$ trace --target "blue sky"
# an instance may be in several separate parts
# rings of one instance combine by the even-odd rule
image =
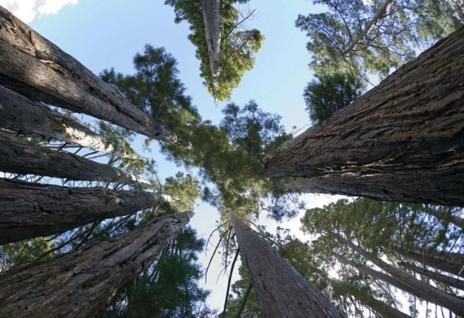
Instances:
[[[204,118],[219,122],[224,104],[216,105],[204,86],[199,75],[199,63],[195,56],[195,49],[188,39],[188,24],[174,24],[174,11],[161,0],[78,0],[62,0],[61,5],[68,1],[76,5],[64,6],[57,14],[39,17],[30,24],[34,29],[72,55],[97,74],[106,68],[114,67],[117,71],[128,74],[133,72],[132,59],[136,52],[141,51],[146,43],[157,47],[165,47],[178,61],[179,76],[184,83],[195,104]],[[255,100],[259,106],[267,111],[280,114],[288,131],[293,131],[293,127],[300,128],[309,124],[302,94],[304,87],[311,78],[311,73],[307,65],[311,59],[305,47],[307,39],[303,33],[294,27],[294,22],[298,14],[316,11],[309,0],[252,0],[242,8],[245,13],[256,8],[254,15],[245,26],[257,28],[265,35],[264,45],[257,56],[255,67],[243,77],[241,84],[233,93],[231,100],[239,105],[243,105],[251,99]],[[226,275],[218,276],[221,272],[220,258],[216,258],[211,268],[207,286],[212,292],[207,302],[214,308],[221,309],[225,297]],[[191,223],[205,239],[218,221],[218,212],[205,204],[199,203],[196,214]],[[142,147],[136,146],[138,152],[146,156],[154,156],[157,162],[161,177],[173,176],[177,170],[174,165],[165,161],[156,153],[144,153]],[[308,195],[307,200],[310,206],[319,206],[332,200],[329,196]],[[299,217],[284,222],[283,226],[291,228],[294,233],[302,235],[299,231]],[[266,224],[271,232],[276,228],[276,223],[262,216],[259,223]],[[209,258],[212,248],[206,254],[202,254],[200,259],[204,265]],[[0,0],[4,5],[15,0]],[[54,3],[61,2],[57,0],[46,0]],[[39,10],[38,15],[46,15]],[[215,235],[213,242],[218,239]]]

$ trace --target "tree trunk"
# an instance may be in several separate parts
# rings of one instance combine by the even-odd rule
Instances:
[[[51,261],[17,270],[13,270],[0,274],[0,317],[26,317],[31,318],[48,317],[52,318],[77,317],[94,317],[105,308],[116,292],[145,269],[188,221],[190,217],[189,213],[169,215],[156,219],[147,225],[114,238],[96,244],[89,248],[71,253]]]
[[[54,104],[74,111],[88,114],[153,138],[159,138],[171,142],[173,138],[162,125],[156,122],[149,116],[132,104],[113,86],[104,82],[72,57],[34,31],[4,8],[0,6],[0,84],[17,91],[31,98]]]
[[[431,302],[449,309],[456,314],[463,315],[463,300],[455,296],[450,295],[443,292],[449,299],[445,300],[441,297],[434,294],[436,293],[430,294],[427,290],[421,289],[421,286],[417,286],[413,287],[409,284],[403,281],[401,278],[392,276],[373,269],[365,265],[353,262],[337,254],[336,257],[339,261],[355,268],[361,273],[372,277],[372,278],[384,281],[384,282],[402,290],[423,300]]]
[[[288,318],[311,317],[317,318],[326,317],[343,317],[343,315],[311,284],[290,265],[284,260],[255,232],[249,228],[233,213],[231,213],[231,219],[237,239],[241,256],[251,275],[252,284],[258,296],[263,314],[263,317],[290,317]]]
[[[419,202],[449,205],[464,205],[464,28],[461,28],[426,51],[414,60],[404,65],[373,89],[330,118],[320,127],[314,127],[284,144],[276,155],[267,162],[267,176],[277,178],[289,177],[285,182],[289,190],[308,192],[318,192],[370,197],[375,199],[408,202]]]
[[[398,253],[404,256],[427,266],[446,272],[462,277],[464,277],[464,257],[462,254],[454,253],[435,253],[431,251],[407,250],[402,248],[402,247],[391,244],[390,247],[391,248]]]
[[[210,66],[212,77],[214,77],[218,74],[220,65],[220,55],[221,33],[221,16],[220,12],[221,2],[220,0],[201,0],[201,8],[205,30],[205,36],[207,44]]]
[[[434,281],[442,283],[450,287],[454,287],[459,289],[464,290],[464,280],[463,280],[445,275],[438,272],[432,271],[422,267],[409,263],[405,262],[401,262],[400,265],[415,272],[425,277],[427,277]]]
[[[25,132],[39,135],[88,148],[105,153],[115,153],[123,158],[125,154],[117,153],[112,145],[104,143],[104,140],[85,126],[52,110],[44,104],[33,101],[19,94],[0,85],[0,128],[2,128],[17,132]]]
[[[417,279],[413,276],[387,263],[381,259],[365,251],[361,248],[342,238],[337,235],[337,239],[343,244],[350,247],[354,251],[386,272],[396,279],[400,281],[414,290],[422,294],[426,294],[430,299],[433,302],[449,309],[458,314],[464,314],[464,300],[458,297],[449,294],[420,280]],[[423,298],[427,300],[429,299]]]
[[[67,230],[92,222],[129,214],[145,209],[157,206],[163,202],[161,195],[154,193],[139,191],[112,191],[101,188],[73,188],[50,185],[43,185],[0,179],[0,244],[41,236],[65,232]]]
[[[37,175],[75,180],[82,180],[116,182],[123,184],[137,184],[139,180],[137,177],[114,168],[110,165],[103,164],[63,151],[57,151],[37,145],[9,133],[0,130],[0,171],[22,174],[33,174]],[[139,183],[145,183],[141,179]]]

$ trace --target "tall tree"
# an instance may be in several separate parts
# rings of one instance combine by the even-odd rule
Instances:
[[[190,217],[189,213],[166,215],[158,219],[154,219],[144,226],[128,233],[97,244],[89,248],[75,252],[48,262],[2,273],[0,275],[1,284],[0,289],[0,306],[2,315],[12,317],[86,317],[95,315],[103,310],[114,295],[116,291],[144,270],[170,241],[174,239],[179,230],[187,223]]]
[[[74,111],[88,114],[124,127],[154,138],[158,138],[168,141],[174,141],[174,137],[162,126],[128,101],[116,88],[105,83],[72,57],[44,38],[5,9],[0,7],[0,61],[1,69],[0,84],[17,91],[31,98],[57,105]]]
[[[196,55],[200,62],[200,72],[211,95],[218,100],[228,100],[233,89],[238,86],[244,73],[252,68],[254,63],[254,56],[261,46],[263,39],[262,34],[256,29],[240,29],[240,27],[247,18],[241,21],[240,12],[235,6],[240,3],[245,3],[249,0],[222,0],[218,8],[215,1],[165,0],[165,3],[173,7],[176,14],[175,22],[187,21],[190,25],[191,34],[189,38],[196,48]],[[213,28],[217,23],[220,19],[220,48],[219,59],[217,49],[213,54],[213,62],[219,61],[218,74],[213,73],[216,69],[215,64],[211,67],[208,47],[211,44],[215,45],[218,40]],[[212,4],[219,10],[219,16],[214,12],[203,10],[205,4]]]
[[[411,202],[425,202],[449,205],[464,205],[464,195],[460,177],[464,172],[464,165],[461,159],[464,148],[462,111],[463,107],[460,102],[464,95],[462,77],[460,73],[462,68],[464,29],[460,29],[438,43],[411,62],[403,66],[375,88],[358,99],[349,107],[342,110],[325,122],[323,126],[310,129],[282,146],[279,152],[267,162],[267,176],[275,178],[289,177],[286,188],[306,192],[320,192],[372,197],[378,199]]]
[[[0,244],[17,241],[24,239],[64,232],[75,227],[96,221],[134,213],[144,209],[148,209],[158,206],[163,200],[160,194],[141,191],[113,191],[102,188],[76,188],[51,185],[43,185],[0,179]]]

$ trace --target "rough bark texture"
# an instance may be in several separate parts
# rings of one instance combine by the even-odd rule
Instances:
[[[110,165],[102,164],[64,151],[60,152],[37,145],[9,133],[0,130],[0,171],[22,174],[33,174],[43,176],[62,178],[66,178],[72,180],[81,180],[100,181],[115,182],[123,184],[136,184],[138,181],[137,177],[116,169]]]
[[[246,265],[251,275],[252,284],[258,296],[263,314],[263,317],[297,318],[310,317],[318,318],[323,317],[335,317],[339,318],[343,316],[330,301],[323,296],[319,291],[302,276],[287,262],[283,259],[255,232],[246,226],[236,215],[232,213],[231,217],[240,250],[242,260]]]
[[[445,275],[438,272],[432,271],[426,268],[418,266],[414,264],[403,262],[401,262],[400,265],[413,271],[421,275],[429,278],[437,282],[439,282],[447,285],[451,287],[454,287],[459,289],[464,290],[464,280],[463,280]]]
[[[220,12],[221,0],[201,0],[201,5],[203,20],[205,28],[205,36],[207,44],[210,65],[212,76],[216,76],[218,74],[220,65],[220,49],[221,35],[220,37],[221,29],[220,24],[221,17]]]
[[[0,6],[0,83],[31,98],[47,102],[79,112],[88,114],[154,138],[159,138],[168,141],[174,141],[164,127],[158,124],[149,116],[133,105],[113,86],[104,82],[72,57],[34,31],[4,8]]]
[[[348,107],[335,114],[320,127],[312,128],[283,145],[280,150],[267,164],[267,176],[272,177],[290,177],[286,182],[289,190],[362,196],[385,200],[394,200],[406,202],[425,202],[448,205],[464,205],[464,28],[461,28],[429,49],[414,60],[406,64]]]
[[[0,317],[55,318],[96,317],[99,311],[103,310],[117,291],[147,267],[166,245],[175,237],[179,230],[189,221],[190,213],[164,216],[143,227],[120,236],[97,244],[87,249],[78,251],[48,262],[0,274]]]
[[[112,191],[101,188],[73,188],[50,185],[43,185],[0,179],[0,244],[17,241],[34,237],[60,233],[78,226],[103,219],[130,214],[148,208],[158,206],[163,200],[161,195],[142,191]]]
[[[92,149],[106,153],[112,153],[116,151],[110,144],[106,144],[98,135],[85,126],[54,111],[44,104],[39,102],[35,102],[13,91],[0,85],[0,128],[2,128],[17,132],[25,132],[39,135]],[[116,153],[122,157],[123,154]]]
[[[464,313],[462,304],[464,301],[460,298],[447,294],[450,298],[444,301],[443,297],[438,297],[434,294],[430,294],[427,289],[422,289],[421,286],[417,285],[412,286],[408,283],[404,282],[401,278],[389,275],[379,271],[373,269],[368,266],[350,261],[340,256],[337,256],[337,259],[343,263],[350,265],[358,270],[362,274],[370,276],[375,279],[381,280],[385,282],[410,294],[429,302],[434,303],[449,309],[453,312],[460,315]]]

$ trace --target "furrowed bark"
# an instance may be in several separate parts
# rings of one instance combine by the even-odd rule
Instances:
[[[165,127],[156,122],[146,114],[128,101],[117,88],[104,82],[72,57],[34,31],[4,8],[0,6],[0,84],[17,91],[26,96],[75,111],[88,114],[153,138],[158,138],[170,142],[175,141],[174,137],[169,134]]]
[[[219,73],[220,61],[220,57],[221,27],[220,28],[221,18],[220,12],[221,0],[201,0],[201,8],[205,30],[205,37],[207,44],[211,72],[213,77]]]
[[[170,241],[174,239],[178,232],[188,221],[190,217],[189,213],[169,215],[156,219],[147,225],[114,238],[96,244],[89,248],[77,251],[48,262],[0,274],[0,317],[24,317],[33,318],[45,317],[56,318],[95,317],[104,309],[116,292],[146,268]]]
[[[445,275],[438,272],[432,271],[414,264],[405,262],[401,262],[400,265],[417,273],[421,275],[429,278],[433,280],[444,284],[450,287],[454,287],[459,289],[464,290],[464,280],[463,280]]]
[[[163,202],[163,197],[159,194],[141,191],[113,191],[100,188],[74,188],[51,185],[44,185],[0,179],[0,245],[35,237],[65,232],[67,230],[92,222],[129,214],[157,206]]]
[[[105,181],[110,182],[115,182],[123,184],[130,184],[145,183],[134,176],[114,168],[110,165],[98,163],[88,159],[66,152],[52,150],[32,143],[24,139],[0,130],[0,171],[22,174],[30,174],[74,180]]]
[[[289,178],[285,182],[289,190],[363,196],[383,200],[392,200],[406,202],[419,202],[448,205],[464,205],[464,75],[464,28],[461,28],[423,53],[413,61],[404,65],[373,89],[326,121],[321,127],[314,127],[284,144],[276,155],[267,162],[267,176],[277,178]]]
[[[330,301],[323,296],[319,291],[302,276],[287,262],[283,259],[255,232],[249,228],[233,213],[231,213],[231,218],[238,243],[242,260],[250,271],[253,287],[258,295],[263,315],[263,317],[279,317],[286,318],[313,317],[317,318],[324,317],[335,317],[339,318],[343,316]]]
[[[442,306],[451,310],[451,311],[461,315],[463,314],[461,302],[464,302],[463,300],[457,297],[447,294],[451,298],[454,305],[449,306],[449,301],[444,301],[443,297],[438,297],[434,294],[431,294],[424,290],[419,287],[415,288],[408,284],[398,277],[394,277],[390,275],[373,269],[368,266],[361,264],[353,262],[337,254],[336,257],[339,261],[343,263],[351,266],[357,269],[360,273],[385,282],[410,294],[429,302]]]
[[[111,144],[107,144],[103,139],[87,127],[54,111],[44,104],[39,102],[35,102],[13,91],[0,85],[0,128],[2,128],[17,132],[25,132],[39,135],[88,148],[105,153],[115,153],[124,158],[124,154],[117,152]]]

